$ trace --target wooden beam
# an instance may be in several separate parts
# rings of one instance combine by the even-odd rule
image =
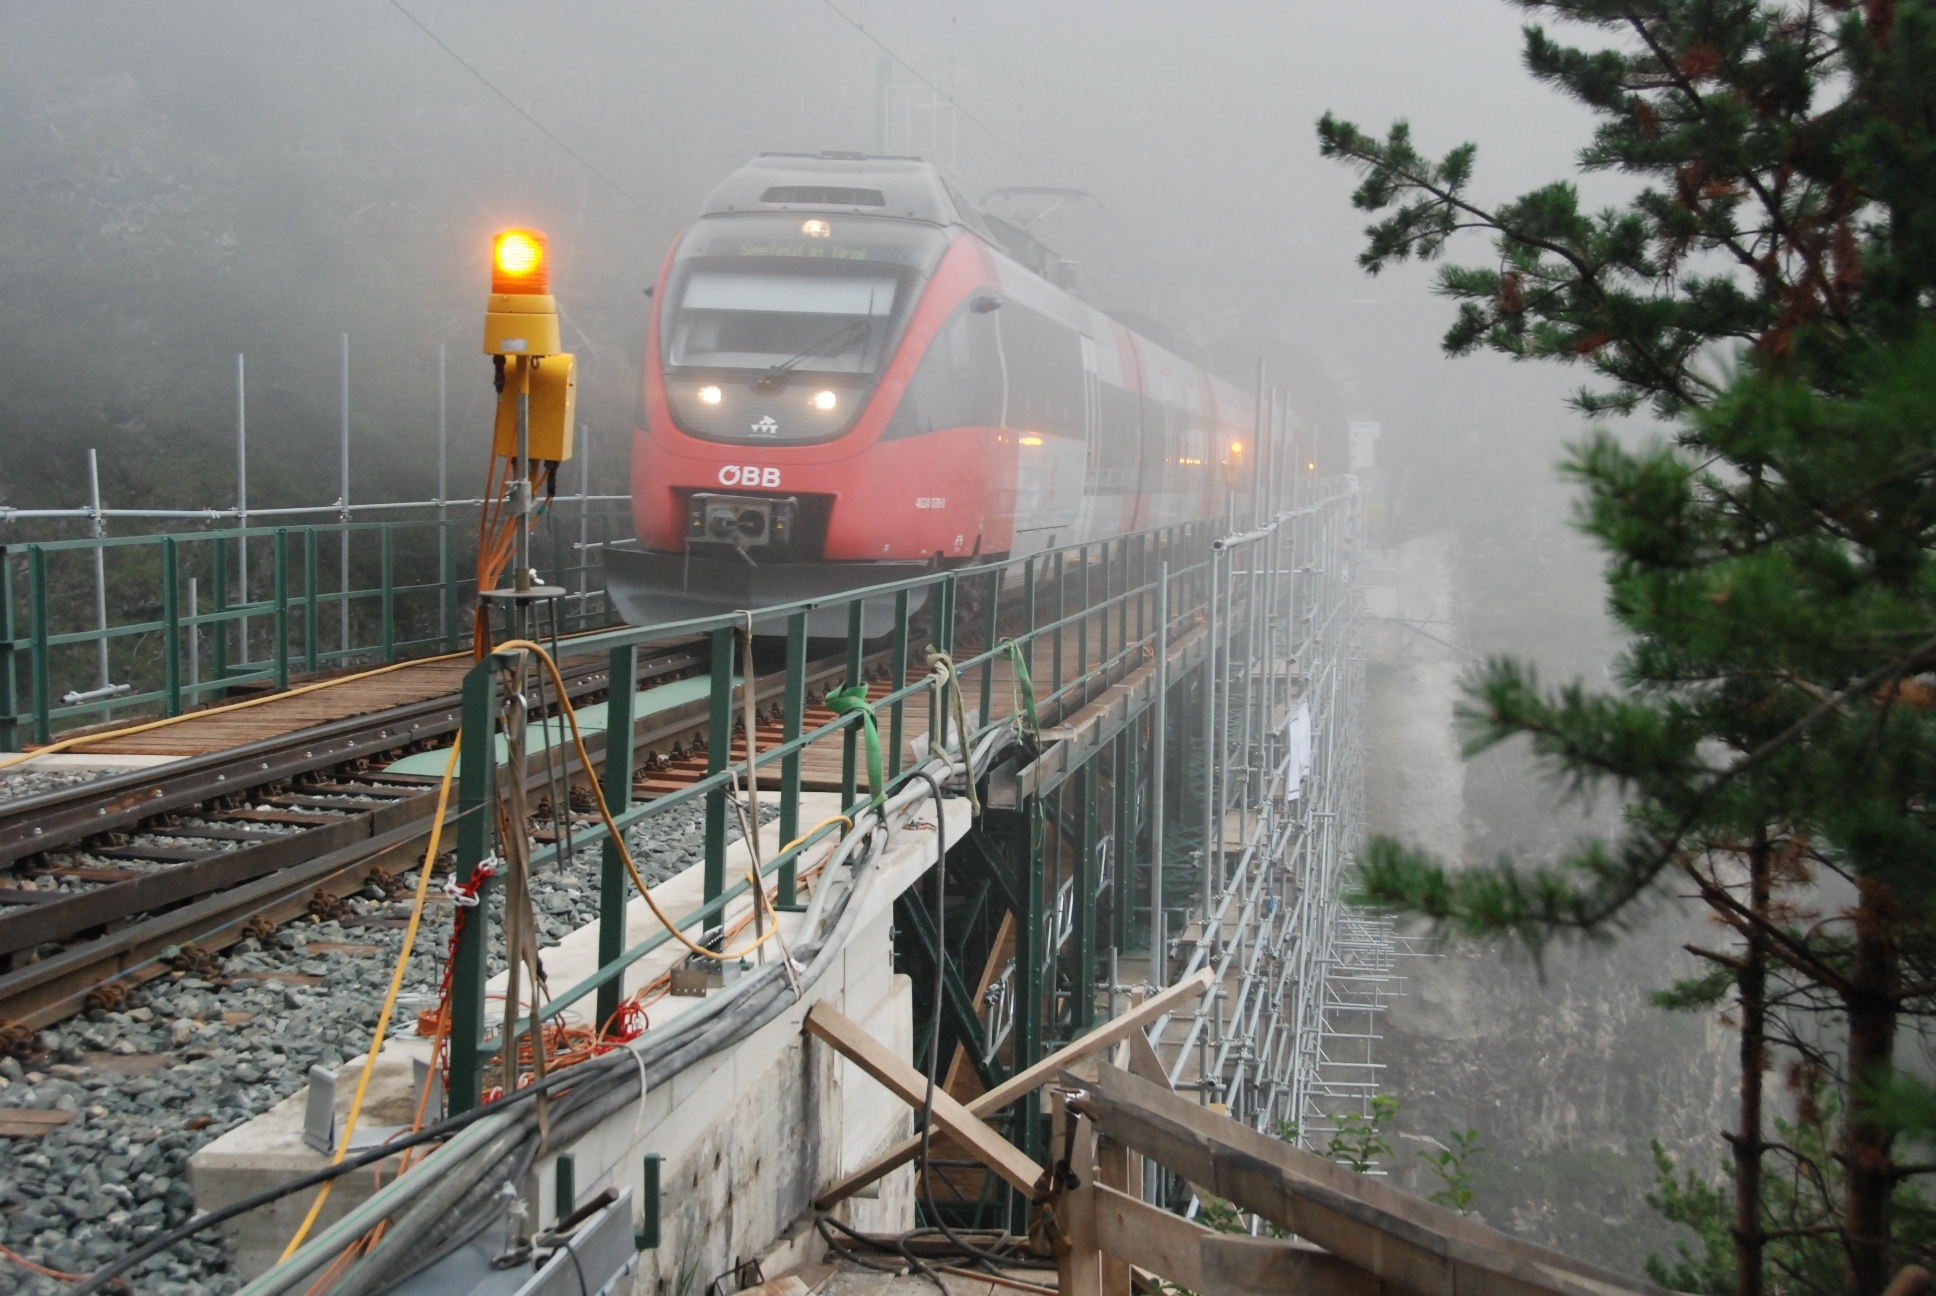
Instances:
[[[1303,1237],[1409,1296],[1668,1296],[1664,1289],[1514,1238],[1216,1114],[1122,1070],[1103,1069],[1093,1081],[1065,1075],[1064,1084],[1089,1090],[1081,1108],[1094,1118],[1102,1135],[1134,1147],[1196,1184]]]
[[[1068,1140],[1070,1166],[1079,1183],[1075,1191],[1055,1188],[1054,1204],[1069,1245],[1058,1257],[1058,1296],[1101,1296],[1101,1254],[1095,1220],[1093,1184],[1098,1143],[1094,1123],[1066,1111],[1063,1091],[1052,1090],[1057,1139],[1055,1145],[1058,1153],[1064,1145],[1062,1127],[1068,1120],[1076,1121],[1072,1139]]]
[[[1187,1000],[1201,996],[1213,979],[1210,969],[1204,969],[1069,1044],[966,1105],[966,1110],[978,1118],[991,1115],[1054,1078],[1062,1069],[1134,1033]],[[813,1201],[816,1208],[824,1211],[912,1159],[919,1153],[919,1137],[904,1141],[835,1183]],[[919,1106],[918,1096],[912,1105]]]
[[[831,1046],[912,1107],[922,1108],[927,1094],[926,1077],[859,1026],[823,1000],[814,1004],[806,1018],[806,1030]],[[937,1085],[933,1095],[933,1115],[936,1125],[948,1132],[970,1153],[1023,1193],[1032,1193],[1042,1169]]]
[[[1315,1246],[1288,1240],[1208,1233],[1199,1241],[1200,1296],[1278,1296],[1289,1291],[1305,1296],[1383,1296],[1385,1288],[1378,1278]]]
[[[1126,1070],[1167,1090],[1175,1092],[1167,1073],[1144,1032],[1133,1032],[1129,1039],[1126,1048]]]
[[[1381,1296],[1382,1287],[1376,1278],[1311,1245],[1297,1241],[1221,1234],[1099,1183],[1093,1196],[1096,1236],[1104,1251],[1201,1296],[1372,1296]]]
[[[1101,1249],[1191,1292],[1203,1293],[1199,1255],[1200,1238],[1210,1233],[1209,1229],[1103,1184],[1096,1184],[1092,1199],[1095,1234]]]

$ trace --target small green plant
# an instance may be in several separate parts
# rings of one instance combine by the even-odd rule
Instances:
[[[1428,1169],[1441,1180],[1441,1189],[1429,1195],[1428,1200],[1462,1214],[1467,1213],[1474,1196],[1471,1171],[1466,1167],[1468,1159],[1486,1149],[1477,1143],[1478,1131],[1469,1129],[1463,1132],[1452,1131],[1447,1134],[1448,1144],[1435,1152],[1422,1152],[1418,1154],[1427,1164]]]
[[[1199,1195],[1197,1221],[1215,1232],[1229,1234],[1248,1234],[1249,1228],[1245,1215],[1232,1202],[1207,1194]]]
[[[1279,1140],[1292,1144],[1296,1144],[1300,1134],[1300,1127],[1297,1121],[1289,1119],[1280,1119],[1275,1122],[1273,1133]]]
[[[1360,1173],[1370,1171],[1379,1155],[1392,1155],[1392,1149],[1382,1136],[1382,1127],[1388,1124],[1400,1109],[1400,1101],[1382,1094],[1372,1096],[1370,1116],[1350,1112],[1339,1119],[1339,1128],[1331,1135],[1326,1155]]]

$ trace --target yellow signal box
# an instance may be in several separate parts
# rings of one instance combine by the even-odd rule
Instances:
[[[528,418],[527,455],[531,461],[564,461],[572,457],[576,390],[575,357],[569,353],[559,353],[528,361]],[[513,458],[517,453],[517,390],[509,380],[500,394],[496,411],[493,448],[496,455]]]
[[[492,244],[492,279],[485,320],[483,351],[495,357],[500,368],[499,398],[494,427],[494,454],[514,459],[518,457],[519,398],[527,397],[525,458],[529,463],[565,461],[572,455],[575,414],[575,358],[561,349],[559,323],[551,287],[548,242],[539,230],[516,228],[497,233]]]

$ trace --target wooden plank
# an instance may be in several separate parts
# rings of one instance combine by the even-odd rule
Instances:
[[[1099,1182],[1092,1197],[1097,1239],[1104,1251],[1201,1296],[1363,1296],[1382,1296],[1383,1288],[1377,1278],[1312,1245],[1298,1241],[1220,1234]]]
[[[831,1046],[912,1107],[921,1108],[926,1100],[927,1078],[823,999],[812,1006],[806,1018],[806,1030]],[[1023,1193],[1031,1193],[1042,1172],[1040,1167],[937,1086],[933,1096],[933,1116],[937,1125],[950,1133],[972,1154]]]
[[[1294,1241],[1205,1232],[1199,1242],[1199,1287],[1193,1289],[1201,1296],[1261,1296],[1295,1291],[1303,1296],[1383,1296],[1386,1288],[1375,1275],[1347,1263],[1320,1248]]]
[[[1069,1143],[1069,1163],[1078,1180],[1077,1190],[1056,1189],[1056,1204],[1068,1243],[1067,1250],[1058,1256],[1058,1286],[1060,1296],[1101,1296],[1102,1266],[1094,1204],[1095,1169],[1097,1142],[1094,1123],[1065,1110],[1065,1097],[1061,1090],[1052,1091],[1058,1127],[1068,1119],[1076,1119],[1074,1137]],[[1056,1145],[1058,1152],[1065,1144],[1059,1136]]]
[[[1107,1252],[1192,1292],[1203,1293],[1199,1249],[1200,1237],[1210,1234],[1207,1228],[1105,1185],[1096,1184],[1092,1196],[1097,1243]]]
[[[968,1104],[966,1110],[979,1118],[995,1113],[1053,1078],[1062,1069],[1126,1037],[1188,998],[1200,997],[1214,978],[1206,968],[1059,1050]],[[817,1209],[825,1210],[918,1155],[919,1137],[901,1142],[886,1153],[837,1182],[814,1201]]]
[[[1133,1032],[1126,1044],[1127,1064],[1125,1068],[1129,1073],[1158,1085],[1170,1092],[1175,1092],[1167,1073],[1145,1033]]]
[[[1065,1074],[1064,1084],[1089,1089],[1082,1105],[1104,1135],[1136,1148],[1195,1183],[1300,1235],[1411,1296],[1667,1296],[1663,1289],[1504,1234],[1242,1125],[1128,1073],[1104,1068],[1092,1082]]]
[[[18,1108],[0,1109],[0,1138],[40,1137],[50,1129],[67,1124],[72,1120],[74,1113],[67,1111]]]

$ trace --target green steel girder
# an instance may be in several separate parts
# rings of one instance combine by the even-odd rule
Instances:
[[[1003,1080],[982,1062],[986,1044],[972,993],[961,977],[958,962],[950,952],[937,949],[935,922],[924,899],[912,887],[895,899],[897,927],[912,934],[929,971],[939,960],[942,970],[944,1010],[958,1040],[965,1048],[986,1090],[993,1088]],[[927,1057],[924,1039],[916,1051],[917,1060]]]
[[[1001,894],[1002,902],[1006,909],[1017,914],[1024,908],[1021,888],[1012,874],[1010,865],[1003,859],[1000,847],[986,837],[980,829],[972,829],[961,841],[961,847],[973,852],[985,866],[988,874]],[[988,815],[1005,813],[992,810],[985,811],[984,822]]]

